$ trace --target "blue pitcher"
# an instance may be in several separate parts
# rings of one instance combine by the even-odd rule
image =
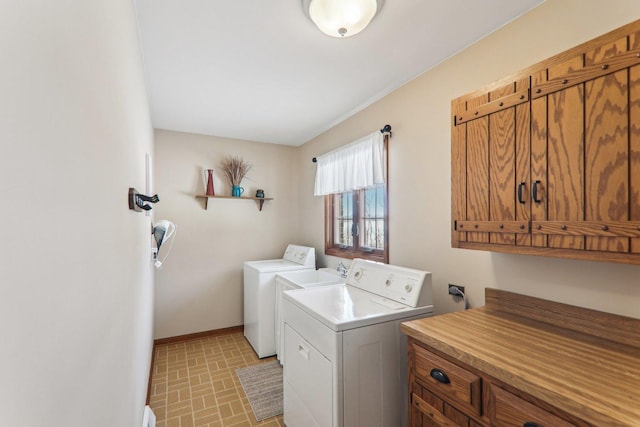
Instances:
[[[239,186],[233,185],[232,188],[232,196],[235,197],[241,197],[244,191],[244,188]]]

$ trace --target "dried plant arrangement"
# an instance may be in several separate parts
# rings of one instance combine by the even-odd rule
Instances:
[[[220,162],[220,165],[228,182],[232,186],[239,186],[246,175],[253,166],[253,165],[248,162],[244,161],[241,157],[235,156],[229,156]]]

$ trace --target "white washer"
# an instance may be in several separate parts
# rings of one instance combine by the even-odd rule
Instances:
[[[317,270],[306,270],[278,273],[276,277],[275,316],[275,332],[276,356],[282,366],[284,362],[284,320],[282,304],[283,294],[286,290],[300,289],[321,286],[344,283],[346,278],[341,276],[339,272],[335,270],[327,268],[321,268]]]
[[[284,403],[284,422],[289,427],[391,427],[406,426],[408,410],[406,336],[400,332],[400,322],[433,315],[431,273],[367,261],[353,260],[345,285],[332,285],[284,292],[283,301],[285,328]]]
[[[259,358],[275,355],[275,275],[280,272],[299,270],[315,270],[315,248],[289,244],[282,259],[254,261],[244,262],[244,335],[249,341]]]

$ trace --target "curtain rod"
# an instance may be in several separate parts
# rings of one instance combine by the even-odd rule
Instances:
[[[379,131],[384,135],[389,135],[390,137],[392,133],[391,130],[392,129],[391,125],[387,124]],[[317,162],[317,158],[313,156],[312,160],[313,164]]]

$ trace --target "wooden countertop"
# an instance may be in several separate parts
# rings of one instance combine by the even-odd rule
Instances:
[[[487,303],[485,307],[402,323],[402,331],[428,346],[576,417],[598,426],[640,426],[640,320],[628,318],[491,289],[487,289]]]

